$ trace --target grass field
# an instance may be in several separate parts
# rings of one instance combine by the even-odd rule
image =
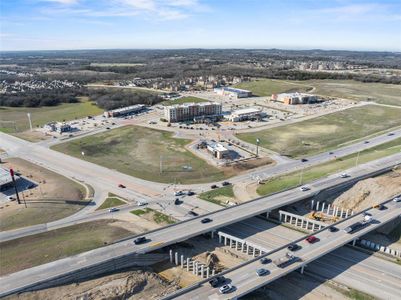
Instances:
[[[126,202],[122,200],[117,196],[113,194],[109,193],[109,195],[101,205],[95,210],[100,210],[109,208],[114,207],[120,206],[126,204]]]
[[[132,235],[132,232],[126,230],[116,226],[112,226],[113,221],[109,220],[93,221],[54,230],[48,232],[0,243],[1,261],[0,276],[56,260],[101,247],[122,238]]]
[[[165,105],[163,106],[168,106],[178,104],[193,102],[195,103],[204,102],[208,102],[208,100],[200,98],[190,96],[188,97],[183,97],[178,99],[172,100],[167,100],[162,102],[161,104]]]
[[[0,230],[2,231],[15,229],[38,224],[46,223],[67,217],[77,212],[89,204],[89,200],[85,200],[86,190],[84,186],[63,176],[24,160],[16,158],[11,158],[6,160],[2,167],[7,168],[11,166],[17,171],[26,176],[30,176],[33,181],[40,182],[38,187],[20,192],[20,197],[25,199],[27,204],[27,208],[14,202],[10,203],[2,203],[0,206]]]
[[[77,118],[81,118],[90,115],[96,115],[100,114],[104,111],[91,102],[87,101],[83,101],[79,103],[75,103],[61,104],[57,106],[49,107],[32,108],[20,107],[0,107],[0,131],[11,133],[21,132],[29,129],[29,122],[27,117],[27,113],[31,113],[31,119],[34,127],[41,126],[49,122],[54,121],[72,120]],[[7,122],[12,121],[14,122]]]
[[[235,85],[235,87],[252,91],[253,94],[257,96],[270,96],[275,93],[294,92],[296,91],[301,92],[305,92],[313,88],[309,84],[301,82],[295,82],[279,80],[267,79],[258,79],[258,80],[247,82],[243,82]]]
[[[302,184],[309,182],[328,175],[342,171],[355,166],[357,157],[357,153],[319,165],[305,169],[302,175]],[[298,186],[301,182],[301,171],[300,171],[273,178],[269,180],[264,184],[258,186],[257,191],[259,195],[265,195],[291,188]],[[401,150],[401,137],[395,140],[360,152],[358,160],[358,164],[364,163],[400,152]]]
[[[147,208],[143,209],[139,209],[129,212],[137,216],[152,215],[152,219],[155,223],[160,224],[172,224],[176,223],[176,220],[175,220],[169,216],[159,212],[150,208]]]
[[[309,120],[265,130],[257,132],[238,134],[237,137],[247,142],[255,144],[258,137],[260,140],[260,145],[263,147],[291,157],[299,157],[314,154],[338,147],[347,142],[362,138],[369,135],[401,125],[401,109],[374,105],[367,105],[367,106],[352,108],[342,111],[322,116]]]
[[[305,81],[296,81],[296,83],[303,83],[317,88],[312,92],[316,94],[328,96],[343,98],[360,101],[364,101],[368,100],[383,104],[387,104],[401,106],[401,85],[397,85],[378,83],[366,83],[349,80],[309,80]]]
[[[224,200],[233,199],[234,197],[233,187],[234,186],[231,185],[227,186],[212,190],[199,194],[199,198],[219,205],[223,205]]]
[[[103,133],[97,134],[54,146],[53,149],[74,156],[81,158],[106,167],[120,171],[129,175],[152,181],[171,183],[174,182],[186,184],[187,183],[197,183],[223,180],[226,177],[224,172],[208,164],[203,160],[197,157],[183,147],[191,140],[173,138],[172,133],[137,126],[126,126]],[[162,172],[161,174],[160,161],[162,161]],[[85,156],[80,155],[82,151],[85,152]]]

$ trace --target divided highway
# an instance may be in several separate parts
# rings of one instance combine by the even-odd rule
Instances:
[[[206,215],[214,221],[204,224],[200,222],[204,216],[185,221],[147,233],[146,236],[149,242],[141,245],[133,245],[133,238],[104,247],[32,268],[13,273],[0,278],[0,297],[14,293],[22,290],[63,276],[86,268],[90,268],[110,261],[118,257],[123,257],[135,253],[146,253],[222,227],[283,206],[311,197],[323,190],[355,181],[359,177],[372,175],[384,169],[390,170],[393,166],[401,164],[401,153],[353,168],[349,172],[350,178],[341,178],[336,175],[319,180],[309,185],[310,190],[305,192],[295,189],[265,197],[261,197],[252,201],[220,210]]]
[[[331,232],[328,227],[314,234],[319,240],[312,244],[303,239],[298,241],[298,245],[302,247],[299,251],[290,252],[285,246],[261,256],[232,269],[222,273],[227,280],[233,286],[232,291],[225,294],[221,294],[218,288],[213,288],[205,281],[175,293],[164,298],[164,300],[171,299],[200,299],[236,299],[249,293],[295,270],[300,268],[342,246],[387,223],[401,216],[401,203],[389,201],[385,204],[388,209],[380,210],[373,208],[369,209],[365,212],[369,214],[374,218],[371,223],[360,230],[352,233],[345,232],[344,229],[357,222],[363,221],[363,213],[358,214],[336,224],[336,226],[339,230],[335,232]],[[279,267],[274,264],[275,260],[285,257],[288,252],[292,253],[298,260],[283,267]],[[273,261],[265,265],[260,263],[260,257],[267,257]],[[258,276],[255,271],[260,268],[265,268],[268,272],[262,276]]]

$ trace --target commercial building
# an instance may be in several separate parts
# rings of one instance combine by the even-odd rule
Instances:
[[[283,103],[288,105],[303,104],[308,104],[317,102],[318,98],[314,95],[302,93],[283,93],[279,94],[272,94],[272,95],[271,99],[276,101],[283,102]]]
[[[12,179],[9,170],[1,168],[0,169],[0,191],[3,190],[7,189],[12,186]]]
[[[215,92],[220,95],[227,95],[231,97],[240,98],[244,98],[252,96],[252,92],[250,91],[236,88],[228,87],[223,87],[219,88],[215,88],[214,91]]]
[[[73,131],[71,125],[68,124],[63,122],[51,122],[43,126],[48,131],[53,132],[57,132],[61,134],[61,133]]]
[[[145,105],[141,104],[136,104],[138,105],[134,105],[117,109],[112,110],[104,112],[104,116],[109,117],[120,117],[129,115],[137,113],[145,109]]]
[[[165,106],[164,110],[164,114],[165,118],[168,122],[175,122],[201,120],[206,117],[210,118],[217,117],[221,116],[222,112],[222,104],[215,102],[203,102],[199,103],[186,103],[173,105],[169,106]]]
[[[227,115],[227,119],[232,122],[236,122],[248,120],[259,120],[268,115],[260,109],[258,108],[243,108],[245,109],[240,109],[232,112],[228,117]]]
[[[222,159],[228,157],[229,155],[229,150],[222,145],[221,144],[212,142],[212,143],[207,144],[207,149],[212,155],[218,159]]]

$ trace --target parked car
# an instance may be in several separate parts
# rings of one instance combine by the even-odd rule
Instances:
[[[292,244],[288,246],[287,249],[291,251],[296,251],[301,249],[302,247],[297,244]]]
[[[263,268],[260,268],[256,270],[256,274],[259,276],[263,276],[269,273],[269,272],[268,270]]]
[[[225,180],[222,184],[222,186],[227,186],[231,184],[230,182],[226,181]]]
[[[233,286],[230,284],[225,284],[227,285],[223,285],[222,288],[221,286],[219,290],[221,294],[225,294],[229,292],[233,289]]]
[[[111,208],[109,210],[110,213],[114,212],[119,211],[119,209],[115,207]]]
[[[306,238],[306,241],[311,244],[315,243],[319,241],[319,239],[314,236],[308,236],[310,237]]]
[[[121,188],[126,188],[126,186],[122,184],[119,184],[118,187]]]
[[[212,219],[208,218],[205,218],[201,220],[201,223],[205,224],[206,223],[212,222]]]
[[[145,243],[147,240],[145,236],[141,236],[143,237],[139,237],[134,240],[134,244],[136,244],[136,245]]]
[[[268,257],[264,257],[260,259],[260,262],[263,264],[267,264],[271,262],[271,259],[267,258]]]

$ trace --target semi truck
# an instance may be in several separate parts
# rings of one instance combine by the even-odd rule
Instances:
[[[344,229],[345,232],[351,234],[359,230],[360,230],[365,227],[371,223],[373,219],[372,216],[365,214],[362,222],[357,222]]]

